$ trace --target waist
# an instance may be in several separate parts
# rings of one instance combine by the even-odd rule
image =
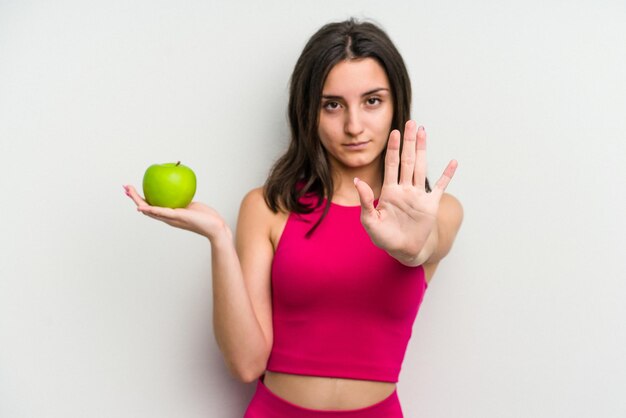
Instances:
[[[267,371],[263,378],[263,383],[272,393],[285,400],[301,407],[322,410],[348,410],[368,407],[382,401],[392,395],[396,388],[396,383],[353,379],[299,375]]]

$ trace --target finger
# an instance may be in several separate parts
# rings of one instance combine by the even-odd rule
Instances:
[[[131,198],[138,207],[144,205],[142,206],[147,206],[147,204],[143,198],[141,198],[134,187],[130,185],[125,185],[127,186],[123,186],[125,191],[126,195]]]
[[[393,185],[397,184],[398,180],[399,155],[400,145],[400,132],[397,130],[393,130],[390,134],[387,146],[387,150],[385,158],[385,162],[384,179],[383,183],[387,185]]]
[[[406,124],[404,134],[402,149],[400,169],[400,184],[407,185],[413,185],[413,180],[415,168],[417,130],[416,123],[410,119]]]
[[[179,215],[175,209],[160,207],[150,206],[146,204],[137,206],[137,210],[146,215],[153,217],[155,217],[160,220],[168,221],[172,221],[180,219]]]
[[[362,211],[362,215],[370,216],[377,213],[377,212],[374,206],[374,194],[370,186],[366,182],[359,179],[355,177],[354,181],[359,197],[361,205]]]
[[[425,188],[425,182],[427,169],[426,148],[426,133],[424,127],[420,126],[417,132],[416,143],[416,160],[414,168],[414,181],[416,186],[421,188]]]
[[[458,166],[458,162],[455,160],[451,160],[444,172],[440,178],[437,182],[433,191],[435,193],[440,197],[444,192],[452,178]]]

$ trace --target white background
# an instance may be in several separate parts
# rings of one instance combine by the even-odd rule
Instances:
[[[404,56],[413,81],[414,117],[429,133],[429,175],[436,178],[451,157],[460,160],[459,171],[448,189],[465,205],[465,221],[453,251],[434,277],[414,328],[398,388],[407,418],[626,417],[625,235],[626,121],[626,3],[622,1],[324,1],[246,1],[232,2],[148,0],[58,1],[0,1],[0,418],[114,417],[241,417],[254,387],[238,383],[227,373],[212,335],[210,254],[207,240],[138,215],[123,192],[122,184],[140,185],[144,169],[153,163],[181,160],[196,171],[199,181],[198,198],[219,210],[234,228],[240,199],[251,188],[262,184],[269,168],[287,144],[286,104],[289,75],[306,40],[322,24],[351,16],[372,18],[386,29]]]

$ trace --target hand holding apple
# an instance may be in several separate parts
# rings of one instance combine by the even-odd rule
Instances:
[[[218,237],[228,231],[228,226],[224,219],[212,208],[200,202],[191,202],[186,208],[173,208],[154,206],[149,205],[138,193],[136,189],[131,185],[124,185],[123,187],[126,195],[135,203],[139,212],[149,217],[163,222],[174,227],[194,232],[211,239]]]
[[[146,171],[143,178],[143,190],[145,199],[148,205],[171,208],[183,208],[188,206],[194,197],[196,190],[196,177],[194,172],[189,167],[182,165],[179,160],[177,163],[152,164]]]
[[[143,186],[145,198],[141,197],[132,185],[123,185],[125,193],[136,205],[138,211],[149,217],[163,222],[174,227],[191,231],[206,237],[211,240],[221,236],[229,236],[230,233],[226,222],[214,209],[200,202],[192,202],[196,187],[196,177],[192,170],[178,163],[155,164],[149,167],[144,175]]]

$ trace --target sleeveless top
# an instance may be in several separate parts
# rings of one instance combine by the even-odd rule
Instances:
[[[274,255],[271,273],[274,341],[266,370],[294,374],[391,382],[397,382],[415,318],[427,287],[423,267],[407,267],[373,244],[360,221],[360,206],[342,206],[332,203],[327,215],[309,238],[305,236],[323,212],[323,205],[309,214],[290,214]]]

